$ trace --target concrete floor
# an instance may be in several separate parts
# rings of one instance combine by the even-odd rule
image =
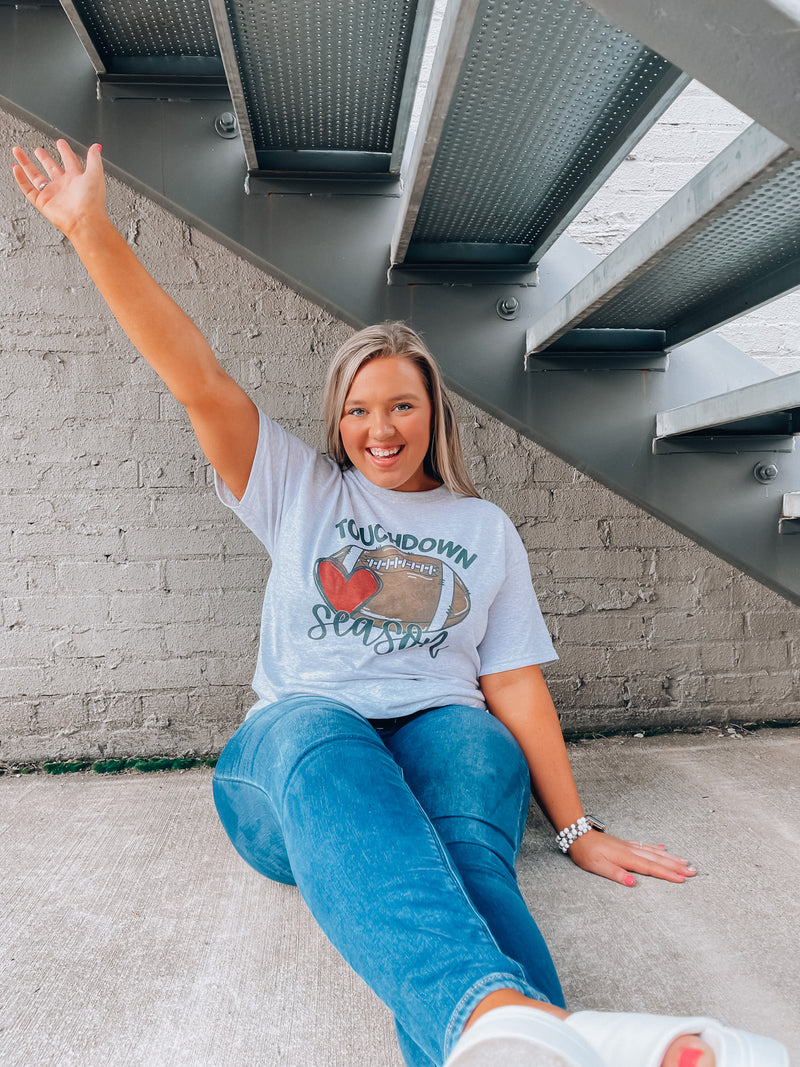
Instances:
[[[159,1065],[294,1067],[401,1067],[389,1014],[327,944],[293,889],[261,879],[234,854],[215,819],[207,770],[159,774],[0,777],[0,959],[0,1061],[5,1067]],[[712,729],[697,735],[597,740],[570,746],[586,806],[622,835],[663,843],[697,863],[698,877],[682,886],[643,881],[631,891],[581,872],[556,850],[542,816],[533,811],[519,867],[521,886],[559,965],[570,1006],[707,1014],[781,1039],[800,1064],[800,1004],[797,957],[800,946],[800,814],[798,765],[800,728],[734,735]]]

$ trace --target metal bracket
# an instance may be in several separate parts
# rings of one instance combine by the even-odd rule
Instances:
[[[254,171],[247,174],[245,181],[245,192],[251,196],[289,195],[293,194],[336,197],[367,197],[374,196],[398,199],[400,195],[400,182],[396,175],[356,175],[330,172],[326,174],[312,175]]]
[[[495,286],[514,285],[533,288],[539,284],[538,268],[529,264],[517,266],[496,266],[488,265],[447,263],[443,264],[419,264],[396,265],[391,267],[388,274],[388,283],[392,286],[443,285]]]
[[[783,495],[783,500],[782,513],[778,523],[779,533],[784,534],[800,534],[800,492],[791,492]]]
[[[97,99],[104,102],[147,101],[164,101],[177,102],[196,101],[213,103],[219,102],[223,110],[230,107],[230,95],[224,79],[216,78],[204,78],[193,81],[187,78],[182,80],[157,76],[146,78],[141,76],[131,77],[123,77],[99,75],[97,82]]]
[[[652,451],[655,455],[678,453],[719,453],[732,454],[766,452],[792,453],[795,449],[795,436],[771,436],[732,434],[700,435],[689,434],[668,438],[653,438]]]
[[[661,330],[615,329],[596,329],[576,328],[561,336],[543,351],[525,353],[525,367],[526,371],[559,370],[635,370],[665,371],[668,366],[668,358],[665,352],[665,332]]]

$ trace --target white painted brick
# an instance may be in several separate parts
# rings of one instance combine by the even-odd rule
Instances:
[[[91,562],[62,560],[57,562],[57,578],[59,586],[62,590],[69,589],[73,594],[88,593],[100,593],[109,594],[134,590],[149,591],[163,587],[162,567],[161,563],[135,561],[129,562]]]
[[[166,588],[174,592],[183,592],[193,590],[249,590],[258,584],[261,568],[257,562],[253,563],[249,560],[216,561],[171,559],[165,562],[165,580]]]

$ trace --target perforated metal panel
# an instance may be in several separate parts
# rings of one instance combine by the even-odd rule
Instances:
[[[221,73],[218,47],[207,0],[70,0],[64,6],[79,31],[81,27],[99,57],[105,72],[132,74],[138,72],[148,75],[180,76],[182,72]]]
[[[275,164],[274,150],[391,153],[417,4],[415,0],[383,0],[379,3],[344,0],[306,0],[290,3],[279,0],[255,4],[238,0],[225,0],[248,118],[260,166],[268,170]]]
[[[464,251],[447,245],[468,244],[519,246],[515,255],[527,259],[601,169],[625,132],[637,123],[678,77],[678,70],[627,34],[617,30],[577,0],[486,0],[480,5],[468,51],[413,232],[407,262],[461,258]]]
[[[800,160],[794,158],[719,218],[685,241],[681,246],[583,321],[585,328],[629,327],[666,330],[668,345],[681,340],[681,324],[700,316],[707,318],[709,327],[725,321],[732,312],[740,314],[747,310],[748,292],[752,292],[754,305],[800,284]],[[763,289],[775,278],[774,292],[767,295]],[[738,295],[738,306],[735,310],[732,303]]]

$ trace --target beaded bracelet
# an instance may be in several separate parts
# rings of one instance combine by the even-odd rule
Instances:
[[[587,833],[593,828],[585,816],[581,816],[578,820],[558,833],[555,840],[563,854],[566,854],[574,841],[579,837]]]

